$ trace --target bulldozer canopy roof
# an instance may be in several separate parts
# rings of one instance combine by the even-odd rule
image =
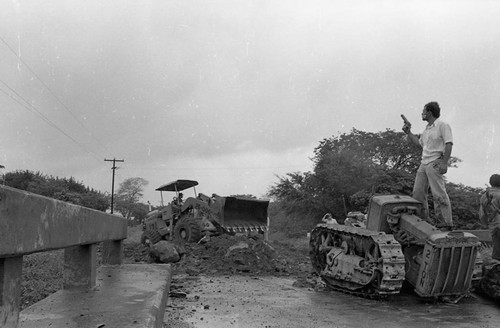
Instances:
[[[198,182],[193,180],[183,180],[179,179],[181,180],[176,180],[169,183],[163,185],[156,189],[158,191],[181,191],[195,186],[198,185]]]

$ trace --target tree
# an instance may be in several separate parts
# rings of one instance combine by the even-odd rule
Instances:
[[[269,189],[268,196],[277,202],[282,210],[289,215],[300,216],[303,223],[307,226],[313,221],[318,222],[325,213],[331,213],[340,223],[349,211],[366,209],[370,198],[376,194],[396,194],[411,195],[415,176],[420,163],[421,149],[408,142],[404,133],[391,130],[376,133],[359,131],[354,129],[350,132],[322,140],[314,150],[314,155],[312,160],[314,164],[313,171],[304,173],[296,172],[287,174],[283,177],[278,177],[279,181]],[[454,214],[472,220],[472,215],[478,191],[458,186],[450,186],[453,191],[450,195],[453,207],[454,200],[460,200],[460,209],[456,208]],[[456,167],[460,160],[454,156],[449,163],[451,167]],[[432,209],[432,198],[430,201]]]
[[[376,175],[369,178],[369,187],[363,189],[351,195],[348,202],[356,209],[367,209],[371,197],[376,194],[392,194],[407,195],[411,196],[412,193],[414,180],[415,176],[403,170],[392,169],[390,170],[379,170]]]
[[[447,189],[452,207],[452,213],[454,224],[460,228],[467,229],[481,229],[481,224],[478,215],[480,195],[485,192],[485,188],[477,188],[466,186],[462,184],[447,183]]]
[[[134,213],[134,209],[137,209],[137,205],[142,197],[144,188],[148,183],[148,181],[142,178],[138,177],[130,178],[123,181],[120,185],[117,191],[116,202],[116,210],[120,212],[124,216],[128,219],[132,217]]]
[[[20,171],[10,172],[5,175],[5,184],[11,187],[27,191],[48,197],[78,205],[83,206],[102,211],[105,211],[108,207],[109,202],[108,195],[87,187],[82,183],[77,181],[72,177],[68,178],[61,178],[45,175],[40,172],[33,172],[28,170]]]
[[[377,167],[385,169],[392,169],[403,170],[410,173],[415,172],[419,165],[420,161],[420,149],[407,141],[404,133],[388,129],[383,132],[374,133],[353,129],[349,134],[344,133],[337,137],[332,137],[321,141],[318,147],[315,148],[313,160],[317,170],[320,170],[326,165],[330,164],[328,159],[332,154],[343,155],[347,155],[372,167]]]
[[[351,133],[325,139],[315,148],[312,160],[314,164],[313,172],[288,174],[288,178],[281,178],[277,185],[269,189],[269,195],[285,204],[286,210],[300,211],[307,215],[328,212],[338,218],[342,218],[355,207],[365,206],[370,196],[378,192],[388,192],[397,189],[399,193],[408,192],[408,181],[419,166],[420,150],[407,141],[404,134],[389,130],[377,133],[365,132],[353,129]],[[394,182],[399,180],[399,186]],[[295,205],[300,204],[300,209]]]
[[[134,218],[133,219],[128,221],[128,224],[134,226],[134,225],[138,225],[142,223],[149,211],[149,205],[143,203],[139,203],[139,202],[132,205],[130,211],[130,219]]]

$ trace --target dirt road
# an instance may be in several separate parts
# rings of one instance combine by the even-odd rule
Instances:
[[[295,280],[281,277],[245,276],[233,275],[210,277],[200,275],[196,277],[178,276],[174,278],[172,293],[165,316],[164,327],[197,328],[215,327],[268,328],[288,327],[292,328],[319,327],[362,327],[379,328],[414,327],[455,328],[476,327],[487,328],[500,327],[500,305],[475,295],[462,300],[457,304],[435,303],[426,303],[421,301],[410,291],[404,291],[399,295],[387,300],[369,300],[333,291],[316,291],[311,288],[298,287],[294,286]]]
[[[164,328],[236,328],[276,328],[280,327],[301,328],[313,327],[354,328],[397,328],[401,327],[466,328],[470,327],[489,328],[500,327],[500,305],[475,294],[455,304],[423,302],[412,291],[403,289],[400,294],[385,300],[370,300],[334,291],[315,290],[317,275],[312,274],[312,268],[308,254],[307,240],[295,240],[289,243],[274,242],[270,244],[257,240],[234,236],[220,236],[205,244],[186,245],[186,253],[181,262],[174,264],[174,274],[169,302],[164,318]],[[138,251],[139,261],[144,252]]]

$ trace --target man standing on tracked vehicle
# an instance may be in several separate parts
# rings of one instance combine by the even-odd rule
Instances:
[[[445,177],[448,167],[448,162],[450,158],[453,144],[453,140],[451,128],[448,124],[438,119],[440,116],[440,108],[438,102],[430,102],[424,106],[422,113],[422,120],[428,123],[419,138],[411,132],[411,123],[403,116],[404,122],[403,130],[407,135],[409,140],[422,148],[422,159],[416,175],[413,191],[413,198],[419,201],[423,204],[424,211],[423,216],[428,221],[429,213],[427,195],[429,187],[433,196],[435,213],[437,220],[436,226],[444,230],[451,230],[453,225],[452,220],[451,204],[445,186]]]

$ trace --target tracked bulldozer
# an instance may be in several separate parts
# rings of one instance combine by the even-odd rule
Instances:
[[[176,240],[187,242],[197,242],[204,238],[218,234],[251,233],[261,233],[266,239],[269,226],[268,211],[269,201],[243,197],[221,196],[214,194],[210,196],[196,192],[197,181],[191,180],[177,180],[161,186],[155,190],[160,192],[162,206],[148,213],[144,221],[141,242],[146,245],[152,245],[163,239]],[[164,205],[163,195],[165,191],[176,193],[172,201]],[[183,200],[182,190],[192,189],[193,196]]]
[[[333,289],[368,298],[379,298],[400,293],[403,283],[407,281],[419,297],[457,301],[469,294],[473,286],[477,285],[482,276],[482,261],[479,252],[482,243],[474,234],[464,231],[441,231],[421,218],[422,204],[409,196],[391,195],[372,196],[367,214],[361,218],[357,215],[346,219],[342,225],[333,220],[325,220],[313,229],[310,236],[310,257],[313,266],[325,284]]]

